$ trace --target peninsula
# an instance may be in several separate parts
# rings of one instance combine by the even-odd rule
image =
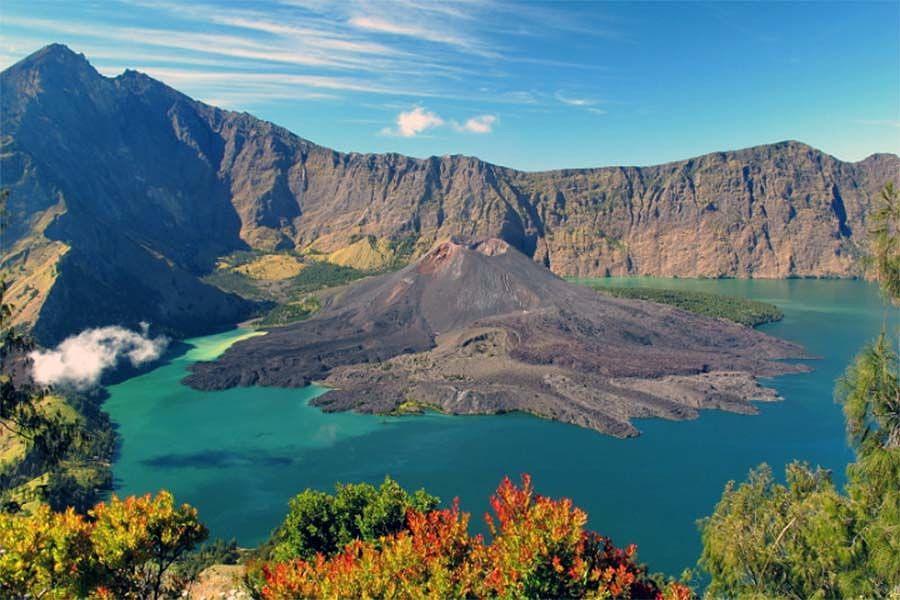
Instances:
[[[313,401],[325,411],[353,410],[371,413],[393,413],[430,408],[451,414],[491,414],[521,411],[623,437],[638,435],[633,418],[691,419],[706,407],[752,414],[751,400],[776,400],[776,393],[757,384],[756,377],[803,371],[804,366],[775,361],[804,355],[800,347],[733,322],[701,316],[657,303],[611,297],[567,282],[498,238],[468,241],[456,238],[438,243],[420,259],[398,271],[357,281],[324,296],[322,308],[311,318],[235,344],[216,361],[195,364],[185,383],[203,390],[252,385],[299,387],[317,381],[332,389]]]

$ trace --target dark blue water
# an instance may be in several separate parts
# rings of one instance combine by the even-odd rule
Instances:
[[[288,498],[306,487],[331,489],[335,482],[378,481],[388,473],[409,488],[424,487],[448,501],[459,495],[464,509],[474,513],[473,525],[480,528],[488,497],[504,475],[532,474],[539,494],[570,497],[590,514],[590,526],[621,544],[638,543],[640,557],[654,569],[676,574],[695,563],[700,551],[696,520],[711,512],[728,479],[742,479],[750,468],[767,461],[778,472],[791,460],[800,459],[832,469],[840,481],[851,455],[845,441],[841,408],[832,401],[834,382],[860,347],[877,334],[886,318],[898,324],[897,310],[886,313],[874,286],[854,281],[819,281],[655,280],[643,278],[604,280],[621,285],[647,285],[711,291],[769,301],[783,308],[785,320],[763,327],[768,333],[801,343],[816,356],[813,373],[776,378],[770,382],[786,401],[760,405],[760,415],[750,416],[708,411],[691,422],[639,421],[642,437],[621,441],[598,433],[524,415],[473,417],[426,416],[394,418],[346,414],[326,415],[306,403],[319,389],[242,388],[219,392],[196,392],[178,384],[189,362],[218,354],[240,331],[190,340],[198,349],[168,365],[110,388],[111,398],[105,407],[120,426],[124,447],[114,470],[121,493],[141,493],[167,487],[179,500],[194,504],[215,536],[236,537],[243,546],[261,542],[284,515]]]

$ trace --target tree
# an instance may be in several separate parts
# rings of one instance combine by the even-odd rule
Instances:
[[[703,549],[699,565],[711,576],[707,593],[708,597],[775,598],[847,597],[861,593],[866,569],[862,549],[855,539],[855,515],[846,498],[836,490],[828,473],[821,469],[812,470],[806,464],[794,463],[786,468],[787,485],[776,484],[769,466],[763,465],[751,472],[746,482],[739,485],[729,482],[712,516],[701,521]]]
[[[875,275],[888,299],[895,304],[900,303],[900,194],[892,182],[887,182],[880,194],[880,201],[870,219],[872,223],[869,233],[870,256],[869,261],[874,267]]]
[[[838,400],[843,403],[849,439],[858,457],[848,468],[848,483],[847,490],[859,523],[858,536],[867,553],[867,564],[874,593],[887,595],[892,589],[900,590],[900,374],[897,357],[887,340],[883,332],[874,343],[864,348],[839,382],[836,395]]]
[[[124,599],[155,599],[180,593],[167,578],[170,568],[207,536],[207,530],[197,519],[196,510],[187,505],[177,507],[168,491],[155,496],[131,497],[121,500],[114,496],[109,502],[96,504],[87,517],[70,508],[63,512],[54,512],[46,505],[42,505],[29,514],[0,514],[0,597],[64,598],[94,596]]]
[[[299,558],[311,559],[320,553],[330,557],[355,539],[375,541],[384,536],[399,532],[406,528],[406,514],[410,509],[425,513],[433,509],[439,504],[439,499],[420,490],[410,494],[391,478],[387,477],[378,488],[368,484],[337,485],[335,495],[313,490],[306,490],[289,500],[289,511],[283,522],[273,533],[271,557],[281,561]]]
[[[118,598],[159,598],[164,590],[164,575],[173,564],[207,537],[209,531],[197,520],[197,510],[188,505],[175,506],[171,493],[163,491],[155,496],[130,497],[121,500],[114,496],[108,503],[100,502],[89,514],[94,518],[91,539],[99,564],[100,578],[106,587]]]
[[[878,339],[863,349],[839,383],[836,396],[844,407],[850,441],[857,454],[857,460],[848,467],[848,492],[860,521],[859,537],[867,551],[870,578],[876,594],[886,595],[890,593],[900,596],[900,371],[897,354],[893,349],[899,340],[891,340],[883,330]],[[873,225],[870,231],[871,262],[875,267],[876,277],[885,296],[892,305],[900,305],[900,193],[890,181],[881,192],[879,204],[871,218]]]
[[[836,391],[836,399],[843,404],[848,434],[851,444],[859,455],[865,456],[878,449],[900,448],[900,381],[897,356],[888,342],[886,334],[882,333],[875,343],[865,347],[848,369],[839,382]]]

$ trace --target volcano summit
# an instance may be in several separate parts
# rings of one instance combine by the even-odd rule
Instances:
[[[315,317],[238,343],[213,362],[197,363],[185,382],[198,389],[222,389],[241,385],[302,386],[318,380],[331,389],[313,402],[327,411],[354,410],[379,414],[427,406],[451,414],[489,414],[522,411],[624,437],[640,433],[629,421],[634,417],[694,418],[700,408],[718,408],[738,412],[755,412],[749,400],[775,400],[775,393],[758,385],[754,377],[801,371],[805,368],[775,360],[802,356],[802,348],[734,323],[702,317],[660,304],[607,297],[587,288],[567,283],[500,239],[469,241],[452,239],[436,245],[418,261],[399,271],[359,281],[329,295]]]

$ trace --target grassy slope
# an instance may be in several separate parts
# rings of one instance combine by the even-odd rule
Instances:
[[[253,300],[275,303],[275,307],[261,314],[260,325],[267,326],[283,325],[306,318],[318,310],[320,303],[316,293],[325,289],[346,284],[376,272],[336,264],[310,256],[301,256],[289,253],[265,254],[254,252],[239,252],[219,259],[216,271],[205,277],[205,281],[222,289]]]
[[[4,428],[0,428],[0,493],[4,501],[14,500],[26,510],[43,498],[42,488],[48,484],[50,470],[62,477],[72,478],[75,486],[86,492],[86,496],[99,500],[99,495],[111,482],[110,465],[115,446],[115,433],[107,415],[99,409],[103,397],[77,394],[66,397],[56,394],[51,394],[40,401],[39,406],[45,414],[61,418],[60,422],[77,426],[82,433],[76,436],[77,441],[57,465],[44,464],[29,448],[25,440]]]

